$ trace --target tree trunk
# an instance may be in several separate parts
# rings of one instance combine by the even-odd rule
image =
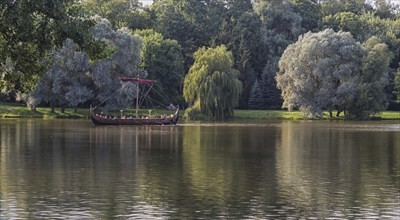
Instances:
[[[329,111],[330,117],[331,119],[333,116],[333,114],[331,110]]]
[[[74,110],[75,113],[79,112],[77,111],[78,109],[78,107],[75,107]]]
[[[65,107],[61,107],[61,113],[64,113],[65,111]]]
[[[339,117],[342,111],[343,110],[338,110],[336,116],[337,117]]]
[[[55,113],[55,108],[53,104],[51,104],[51,113]]]

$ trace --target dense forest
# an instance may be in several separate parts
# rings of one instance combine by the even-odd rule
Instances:
[[[39,104],[62,108],[84,106],[90,103],[101,103],[119,89],[115,102],[107,104],[109,108],[123,108],[134,102],[131,95],[136,86],[129,85],[120,89],[119,76],[143,77],[158,80],[167,96],[172,98],[171,102],[193,106],[196,112],[220,118],[231,115],[233,108],[250,109],[300,109],[311,117],[318,116],[322,110],[334,110],[358,117],[383,110],[400,110],[400,7],[385,0],[224,0],[156,0],[146,8],[137,0],[45,0],[41,1],[19,0],[3,0],[0,4],[0,101],[23,101],[33,108]]]

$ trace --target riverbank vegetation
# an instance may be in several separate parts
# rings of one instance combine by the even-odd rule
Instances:
[[[218,0],[197,1],[177,0],[159,0],[144,8],[138,0],[83,1],[73,0],[14,1],[6,0],[0,7],[0,102],[23,102],[35,112],[26,114],[40,114],[41,106],[49,106],[52,115],[55,108],[62,109],[60,117],[64,117],[65,109],[85,106],[89,103],[100,104],[106,109],[126,109],[134,107],[137,90],[133,83],[121,83],[119,76],[156,79],[165,94],[152,94],[157,106],[173,103],[192,107],[186,114],[191,118],[221,119],[231,117],[233,109],[270,110],[285,108],[292,110],[301,109],[302,117],[325,118],[324,109],[328,109],[334,118],[334,111],[344,112],[346,118],[365,119],[384,110],[400,111],[400,6],[384,0]],[[224,48],[224,54],[229,54],[229,67],[224,57],[211,51]],[[273,117],[275,111],[265,111]],[[208,56],[198,56],[201,52]]]
[[[78,108],[75,112],[75,108],[66,108],[63,113],[57,108],[53,113],[49,107],[37,107],[36,111],[32,111],[23,104],[8,103],[4,104],[0,104],[0,118],[34,118],[57,119],[89,119],[89,108]],[[294,111],[290,112],[285,110],[234,110],[233,117],[230,119],[239,120],[300,120],[305,119],[303,115],[300,111]],[[377,115],[374,115],[370,118],[377,120],[400,120],[400,113],[395,111],[384,111]],[[171,114],[171,110],[161,109],[155,109],[150,112],[147,110],[141,110],[140,114],[144,115],[151,114],[156,114],[160,115],[165,114]],[[338,117],[330,118],[328,112],[323,112],[322,116],[318,119],[327,120],[343,120],[345,117]],[[125,115],[134,115],[136,110],[127,110],[122,112]],[[119,116],[121,113],[120,111],[113,111],[109,114]],[[181,114],[183,117],[183,112]]]

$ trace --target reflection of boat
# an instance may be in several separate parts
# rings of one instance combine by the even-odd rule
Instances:
[[[136,105],[136,115],[128,117],[113,117],[105,115],[102,113],[96,113],[95,110],[99,105],[93,108],[90,108],[91,119],[94,125],[176,125],[179,119],[179,113],[180,109],[178,105],[175,112],[175,113],[169,116],[164,115],[162,116],[157,116],[139,117],[138,112],[140,103],[139,98],[139,92],[137,92]],[[119,77],[122,82],[133,82],[137,84],[137,91],[139,91],[139,84],[144,84],[151,85],[156,81],[136,78]],[[151,87],[146,93],[147,95]]]

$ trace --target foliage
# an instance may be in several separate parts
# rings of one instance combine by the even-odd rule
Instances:
[[[216,119],[222,119],[232,116],[234,107],[238,104],[240,94],[242,89],[242,85],[238,78],[239,72],[232,67],[234,62],[232,54],[227,51],[226,47],[224,45],[214,48],[202,48],[194,54],[195,62],[189,71],[185,78],[184,85],[184,96],[187,102],[192,105],[193,110],[190,110],[208,117]]]
[[[68,105],[75,107],[82,103],[83,103],[92,98],[93,95],[90,89],[89,63],[89,59],[86,53],[78,51],[79,46],[70,39],[68,39],[64,42],[64,46],[58,51],[54,51],[53,54],[54,60],[46,75],[40,80],[36,88],[27,104],[33,107],[42,102],[48,103],[52,106],[60,106],[64,108]]]
[[[118,77],[123,76],[132,76],[138,73],[137,66],[139,65],[140,57],[139,53],[140,49],[140,40],[133,36],[125,29],[114,31],[108,21],[99,17],[95,17],[98,23],[92,30],[95,40],[99,42],[103,42],[112,53],[106,58],[97,60],[91,63],[86,52],[80,51],[80,47],[70,39],[66,40],[61,50],[53,52],[53,57],[52,63],[46,75],[42,77],[37,86],[35,91],[32,92],[31,97],[28,101],[28,105],[32,107],[42,102],[49,103],[52,107],[59,106],[63,108],[70,106],[76,107],[80,104],[93,99],[100,103],[106,101],[110,96],[115,95],[115,102],[106,104],[108,108],[113,108],[117,107],[121,108],[134,103],[134,97],[136,87],[132,85],[127,85],[121,88],[120,82]],[[116,90],[118,93],[114,94]]]
[[[333,15],[342,12],[346,12],[359,13],[371,11],[373,10],[372,5],[368,4],[367,0],[321,0],[322,11],[324,15]]]
[[[312,31],[317,31],[321,24],[322,20],[322,15],[321,6],[319,5],[317,0],[293,0],[294,8],[294,12],[295,12],[301,16],[301,25],[305,30]]]
[[[106,59],[98,60],[92,64],[92,78],[94,86],[93,90],[96,95],[95,99],[99,103],[105,102],[108,98],[114,94],[116,100],[118,99],[121,101],[111,102],[107,103],[106,108],[126,107],[133,106],[134,102],[128,99],[125,100],[121,97],[125,97],[128,92],[134,97],[136,93],[134,86],[128,86],[120,91],[121,85],[119,79],[120,76],[137,76],[139,72],[138,66],[140,62],[140,54],[141,42],[139,38],[133,35],[126,29],[113,30],[111,23],[107,20],[99,17],[94,17],[98,24],[91,30],[96,41],[104,42],[109,47],[113,48],[114,52]],[[130,88],[130,92],[126,90]],[[114,93],[119,90],[117,94]]]
[[[272,60],[268,62],[264,69],[261,79],[262,94],[264,106],[263,110],[264,109],[280,109],[282,104],[282,100],[281,98],[279,89],[277,88],[277,84],[275,78],[276,74],[278,71],[278,61]]]
[[[261,26],[261,22],[253,10],[248,12],[244,13],[235,21],[231,34],[230,32],[231,39],[228,44],[234,55],[235,61],[235,66],[240,72],[239,78],[243,85],[243,91],[239,103],[241,108],[247,108],[248,101],[251,90],[251,87],[258,74],[265,62],[264,51],[263,53],[264,44],[256,44],[253,42],[259,42],[262,37],[261,29],[259,27]]]
[[[380,39],[383,43],[387,44],[389,49],[394,55],[390,61],[390,66],[393,70],[393,71],[399,67],[400,57],[400,29],[398,28],[400,25],[400,20],[383,19],[371,13],[365,13],[358,15],[354,13],[348,12],[342,12],[332,16],[328,16],[324,18],[324,25],[334,28],[335,30],[350,31],[356,40],[362,42],[366,42],[369,38],[376,37]],[[395,101],[395,97],[393,94],[394,74],[389,74],[389,86],[386,90],[386,96],[390,99],[388,100],[392,103],[392,107]]]
[[[394,87],[395,87],[394,90],[394,95],[395,93],[397,103],[400,103],[400,68],[398,68],[395,76]]]
[[[259,81],[257,80],[256,80],[252,87],[251,92],[249,98],[249,109],[264,109],[265,107],[264,103],[263,102],[263,95],[261,86]]]
[[[81,2],[82,7],[86,13],[92,15],[92,16],[97,15],[106,19],[111,22],[112,26],[115,28],[120,28],[128,26],[128,22],[135,16],[137,11],[141,8],[141,3],[137,0],[111,0],[113,1],[105,0],[86,0]]]
[[[282,102],[280,96],[280,92],[276,86],[275,76],[277,71],[278,71],[277,67],[277,63],[275,61],[271,61],[266,65],[262,75],[261,80],[256,80],[251,92],[249,100],[249,109],[280,109]]]
[[[365,44],[364,48],[358,43],[352,37],[348,32],[334,32],[331,28],[318,33],[308,33],[301,37],[298,42],[289,46],[283,55],[279,63],[280,70],[276,78],[279,88],[282,89],[282,96],[284,100],[283,106],[291,110],[299,107],[306,117],[314,117],[321,116],[323,109],[328,109],[331,113],[333,109],[337,109],[339,113],[343,111],[350,117],[357,118],[363,118],[367,116],[371,113],[385,109],[385,96],[377,98],[373,95],[382,95],[384,88],[387,84],[387,72],[390,55],[385,44],[381,44],[375,37]]]
[[[22,104],[8,103],[0,104],[0,118],[68,118],[89,118],[89,108],[79,108],[77,112],[73,109],[69,108],[66,108],[64,114],[57,110],[53,114],[49,108],[43,107],[38,107],[36,112],[32,112]],[[299,120],[303,119],[302,113],[297,111],[287,112],[289,111],[277,110],[234,110],[234,118],[237,120]],[[376,119],[389,120],[400,120],[400,115],[398,112],[390,111],[386,111],[378,115]],[[158,110],[158,114],[169,114],[169,112],[164,110]],[[324,119],[330,119],[328,113],[324,111]],[[120,111],[115,112],[109,112],[109,114],[114,115],[120,115]],[[128,112],[124,112],[124,114],[134,114],[134,111]],[[143,112],[144,115],[149,112]]]
[[[186,72],[194,61],[192,56],[197,49],[203,46],[209,46],[212,38],[218,30],[223,18],[220,14],[223,14],[225,9],[220,1],[197,1],[175,0],[164,0],[154,2],[150,9],[151,13],[155,15],[154,30],[162,34],[165,38],[177,40],[182,47],[182,51],[185,61],[184,66]]]
[[[276,95],[276,83],[273,79],[276,74],[270,67],[275,66],[288,46],[297,41],[299,36],[309,31],[316,32],[329,28],[338,31],[350,32],[357,42],[365,44],[369,38],[377,37],[392,53],[386,91],[390,109],[396,109],[396,104],[395,77],[400,61],[400,25],[399,6],[384,0],[208,0],[201,1],[173,0],[155,0],[151,6],[143,8],[139,0],[87,0],[83,1],[65,0],[45,0],[41,1],[21,0],[3,0],[0,4],[0,94],[2,100],[13,100],[33,91],[40,79],[43,87],[52,86],[53,82],[46,74],[53,63],[53,51],[59,51],[67,37],[79,46],[78,51],[85,52],[89,58],[89,74],[92,80],[88,90],[81,90],[76,84],[69,96],[74,97],[92,92],[94,102],[101,103],[111,95],[111,91],[121,87],[117,77],[122,75],[133,76],[147,71],[149,78],[163,79],[161,84],[171,89],[166,95],[181,98],[182,86],[179,81],[194,63],[193,53],[202,47],[213,47],[224,44],[232,53],[234,60],[233,68],[238,70],[243,89],[239,99],[239,108],[248,109],[253,86],[257,79],[263,94],[261,103],[267,108],[274,108],[281,101]],[[141,33],[143,41],[142,61],[139,61],[139,52],[131,53],[127,51],[139,50],[139,41],[134,37],[132,43],[136,49],[128,46],[130,37],[122,34],[146,29],[155,30]],[[134,93],[134,86],[126,86]],[[68,105],[76,105],[80,101],[68,103]],[[101,21],[100,17],[106,18],[109,22]],[[35,103],[31,96],[29,103]],[[48,101],[55,96],[49,96]]]
[[[45,60],[47,54],[51,51],[53,47],[60,47],[66,38],[70,38],[82,45],[84,45],[88,37],[88,30],[93,23],[82,14],[80,12],[80,8],[76,6],[72,0],[52,0],[36,1],[22,0],[18,1],[6,0],[0,3],[0,18],[1,22],[0,29],[0,55],[0,62],[3,67],[6,66],[6,71],[1,70],[3,82],[0,89],[3,92],[18,91],[24,93],[29,93],[33,88],[37,81],[45,72],[47,67]],[[13,66],[11,69],[10,64]]]
[[[260,18],[262,22],[262,29],[264,37],[264,41],[268,46],[269,51],[269,55],[271,58],[275,57],[280,56],[289,44],[296,40],[299,35],[305,32],[304,28],[301,25],[302,19],[299,13],[296,12],[294,4],[288,0],[279,1],[277,0],[271,1],[260,1],[255,4],[256,11]]]
[[[388,68],[392,55],[388,49],[387,45],[382,43],[377,37],[372,37],[363,44],[364,54],[362,61],[362,67],[361,74],[358,78],[356,99],[351,104],[348,110],[350,117],[363,118],[363,119],[368,118],[372,114],[377,113],[386,109],[388,102],[384,89],[388,84]]]
[[[265,62],[263,64],[261,69],[258,74],[258,78],[261,79],[261,86],[263,90],[263,109],[276,109],[281,100],[276,89],[276,83],[274,79],[277,71],[277,62],[286,48],[297,39],[299,35],[305,32],[305,27],[311,28],[316,28],[316,26],[320,21],[319,7],[312,1],[279,1],[275,0],[273,1],[260,1],[255,4],[255,9],[262,22],[261,28],[263,45],[262,46],[266,52],[263,53]],[[316,23],[311,22],[312,19]]]
[[[140,67],[148,72],[148,78],[159,81],[163,91],[165,92],[168,97],[178,97],[181,92],[182,83],[184,75],[183,62],[183,58],[180,45],[174,40],[164,39],[162,35],[152,30],[147,29],[133,32],[138,35],[139,35],[143,43],[141,54],[142,61]],[[169,104],[168,102],[163,104]]]

